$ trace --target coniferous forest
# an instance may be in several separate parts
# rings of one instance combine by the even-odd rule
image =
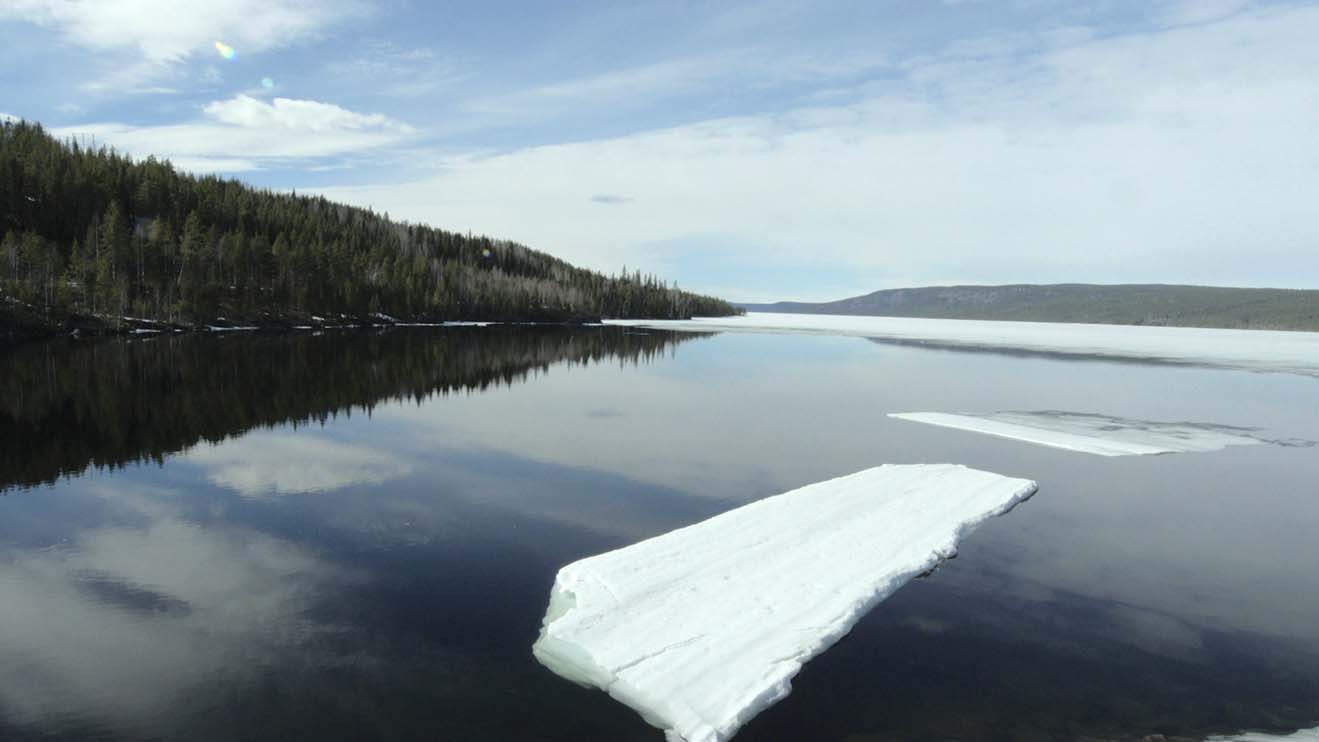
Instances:
[[[393,221],[374,212],[311,197],[252,188],[237,181],[179,173],[167,162],[151,158],[138,162],[104,147],[94,149],[55,139],[35,123],[0,123],[0,325],[19,316],[41,324],[72,316],[96,317],[113,324],[128,316],[197,325],[218,317],[277,322],[320,315],[385,316],[409,320],[583,320],[613,317],[679,318],[740,312],[723,300],[685,292],[640,272],[610,276],[584,269],[519,244]]]

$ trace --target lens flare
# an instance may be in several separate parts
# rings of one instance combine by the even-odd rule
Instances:
[[[274,88],[275,84],[272,78],[268,77],[263,77],[260,82],[262,87],[267,90],[271,90]]]
[[[214,43],[214,48],[220,56],[227,60],[233,60],[235,56],[235,49],[221,41],[217,40]]]

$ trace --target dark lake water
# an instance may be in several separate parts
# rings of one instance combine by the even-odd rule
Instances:
[[[1039,495],[966,539],[958,559],[901,589],[796,678],[792,695],[748,724],[737,740],[994,740],[1115,739],[1315,726],[1319,712],[1319,447],[1251,446],[1200,454],[1105,458],[889,419],[888,412],[1072,411],[1158,421],[1196,421],[1257,428],[1274,438],[1319,440],[1319,379],[1300,376],[918,348],[850,338],[730,334],[703,336],[618,328],[458,328],[297,337],[190,337],[25,346],[0,359],[0,740],[660,740],[662,735],[602,693],[572,686],[538,665],[530,653],[558,567],[804,484],[884,463],[953,462],[1040,481]]]

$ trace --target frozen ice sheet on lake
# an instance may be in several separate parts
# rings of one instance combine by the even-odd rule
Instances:
[[[1214,451],[1229,446],[1261,444],[1271,442],[1257,436],[1252,429],[1200,423],[1177,422],[1171,423],[1134,420],[1101,415],[1052,411],[1035,412],[1001,412],[979,415],[926,412],[890,413],[888,417],[985,434],[1069,450],[1105,456],[1115,456]]]
[[[865,613],[911,579],[955,554],[957,540],[977,525],[1034,494],[1036,483],[949,464],[878,467],[789,491],[627,547],[574,562],[559,570],[534,654],[540,662],[567,680],[603,689],[677,741],[718,742],[729,739],[747,720],[790,693],[790,681],[805,663],[842,638]]]
[[[1319,332],[1303,332],[1080,324],[769,313],[750,313],[740,317],[698,318],[691,320],[607,320],[606,323],[692,331],[733,331],[835,334],[958,348],[1006,350],[1100,358],[1161,361],[1171,363],[1319,375]]]
[[[1217,736],[1208,738],[1207,742],[1319,742],[1319,728],[1304,730],[1289,734],[1245,733],[1235,735]]]

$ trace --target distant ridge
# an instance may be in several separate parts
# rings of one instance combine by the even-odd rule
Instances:
[[[1319,331],[1319,290],[1244,288],[1148,284],[1099,285],[1091,284],[1014,285],[992,286],[941,286],[882,290],[860,296],[829,302],[782,302],[767,304],[737,304],[749,311],[932,318],[1142,325],[1219,328]]]

